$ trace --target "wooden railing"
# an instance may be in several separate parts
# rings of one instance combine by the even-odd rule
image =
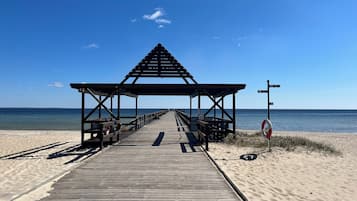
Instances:
[[[209,141],[222,141],[229,133],[233,133],[233,129],[232,131],[229,127],[229,124],[233,123],[232,121],[224,119],[218,118],[208,117],[210,118],[205,118],[204,121],[208,123],[209,131],[210,129]]]
[[[91,135],[90,139],[99,139],[99,145],[101,149],[103,148],[104,144],[104,138],[108,138],[110,143],[111,143],[115,140],[112,139],[116,137],[116,141],[119,141],[119,136],[121,129],[125,128],[127,130],[136,130],[140,128],[146,124],[149,123],[155,119],[160,119],[158,118],[168,112],[166,111],[168,110],[162,110],[157,112],[141,115],[137,117],[128,123],[126,123],[120,124],[118,120],[115,120],[110,118],[106,118],[94,120],[88,120],[84,123],[90,123],[90,128],[89,128],[83,131],[86,133],[90,133]],[[131,118],[129,117],[120,117],[123,118]]]
[[[205,148],[208,152],[209,148],[208,146],[209,140],[209,136],[210,132],[209,127],[209,123],[205,121],[201,120],[198,120],[197,123],[197,128],[198,140],[202,146],[203,142],[205,144]]]
[[[127,123],[123,123],[122,125],[128,130],[136,130],[142,127],[146,124],[147,124],[156,119],[159,119],[160,117],[168,112],[168,110],[160,110],[160,111],[147,114],[136,116],[138,117],[123,117],[126,118],[134,118],[134,119]]]
[[[178,115],[187,126],[190,126],[191,122],[189,116],[187,114],[180,110],[176,110],[176,112]]]
[[[233,122],[231,121],[219,118],[206,118],[203,120],[198,120],[197,123],[197,127],[198,139],[201,144],[205,142],[205,148],[208,152],[208,143],[211,141],[218,142],[216,141],[221,141],[226,137],[228,133],[232,133],[234,131],[230,129],[229,128],[229,124]]]
[[[117,136],[116,137],[116,141],[119,141],[119,134],[121,126],[118,122],[117,120],[107,119],[102,119],[100,120],[96,120],[86,121],[86,123],[90,123],[90,128],[85,130],[85,133],[90,133],[91,135],[91,139],[96,138],[100,139],[99,140],[99,145],[101,149],[103,148],[104,144],[104,137],[107,135],[111,144],[113,141],[113,137]]]

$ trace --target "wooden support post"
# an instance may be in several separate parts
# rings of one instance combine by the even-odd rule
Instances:
[[[100,104],[98,111],[98,118],[101,119],[101,107],[102,107]],[[100,95],[99,97],[99,101],[102,101],[102,99]]]
[[[214,103],[214,119],[216,119],[216,105]],[[216,102],[216,97],[214,97],[214,102]]]
[[[121,126],[120,115],[120,92],[118,89],[117,102],[117,122],[118,120],[117,124],[119,124],[119,130],[116,132],[118,132],[117,135],[117,141],[121,140],[120,139],[120,130]]]
[[[224,112],[222,110],[224,110],[224,96],[222,96],[221,107],[222,105],[221,113],[221,118],[224,119]]]
[[[201,111],[201,96],[199,92],[198,97],[198,112],[197,116],[200,121],[199,117],[200,119]]]
[[[268,114],[268,120],[270,120],[270,103],[271,105],[270,100],[270,82],[271,81],[267,80],[267,94],[268,108],[268,112],[267,110]]]
[[[118,90],[117,105],[117,121],[118,119],[120,124],[120,97],[119,90]]]
[[[205,140],[205,147],[206,151],[209,151],[208,142],[209,144],[208,139],[209,141],[209,137],[206,133]]]
[[[110,111],[113,112],[113,96],[111,96],[110,101]]]
[[[85,91],[84,89],[80,89],[82,90],[82,97],[81,112],[81,146],[85,145],[84,144],[84,129],[85,113]]]
[[[103,128],[101,128],[100,131],[99,135],[100,143],[100,150],[102,150],[104,146],[104,141]]]
[[[236,94],[234,93],[232,94],[233,98],[233,104],[232,102],[233,106],[233,112],[232,110],[233,114],[233,132],[234,136],[236,133],[236,96],[235,98]]]
[[[138,129],[138,118],[137,120],[138,114],[138,96],[136,96],[135,100],[136,98],[136,105],[135,103],[136,107],[135,112],[136,119],[135,124],[135,128]]]
[[[192,96],[190,96],[190,123],[192,120]]]

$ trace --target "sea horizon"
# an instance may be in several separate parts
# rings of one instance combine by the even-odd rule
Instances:
[[[352,109],[340,108],[342,109],[336,108],[270,108],[270,110],[346,110],[357,111],[357,109]],[[0,107],[0,109],[82,109],[79,107],[37,107]],[[141,107],[137,109],[178,109],[178,110],[182,109],[189,110],[190,108],[169,108],[171,107],[165,108],[147,107]],[[238,108],[235,110],[268,110],[265,108]],[[121,109],[135,109],[135,107],[121,107]],[[200,108],[203,109],[211,109],[209,108]],[[198,109],[196,108],[191,108],[193,109]]]
[[[294,131],[315,132],[338,133],[357,133],[357,110],[339,109],[275,109],[271,109],[271,119],[274,131]],[[27,108],[21,107],[8,108],[0,107],[0,130],[80,130],[80,126],[81,108],[35,108],[31,107]],[[236,123],[238,129],[247,130],[259,130],[261,121],[266,119],[267,109],[242,109],[236,109],[236,113],[237,119]],[[138,108],[139,115],[145,114],[157,111],[161,109],[168,109],[166,108]],[[121,116],[133,116],[135,113],[135,108],[121,108]],[[182,110],[189,114],[189,108],[171,108]],[[192,116],[197,116],[198,109],[192,109]],[[126,122],[131,120],[131,118],[122,118],[122,122]],[[107,114],[103,109],[102,115],[104,118]],[[220,110],[217,110],[217,117],[221,116]],[[225,110],[232,115],[232,109]],[[209,110],[205,108],[200,110],[203,112]],[[85,109],[87,114],[91,109]],[[117,109],[113,109],[115,113]],[[209,114],[213,115],[213,111]]]

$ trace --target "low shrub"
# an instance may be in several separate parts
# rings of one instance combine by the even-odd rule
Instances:
[[[271,147],[278,147],[286,149],[288,151],[294,151],[298,147],[302,147],[310,151],[317,151],[332,154],[340,155],[342,153],[337,150],[331,145],[313,141],[303,137],[293,136],[272,136],[271,141]],[[228,143],[226,144],[236,145],[240,147],[251,147],[262,148],[267,146],[267,141],[261,135],[259,131],[253,134],[249,134],[244,132],[238,132],[236,136],[232,134],[227,135],[223,142]]]

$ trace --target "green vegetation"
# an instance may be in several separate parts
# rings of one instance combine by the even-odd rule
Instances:
[[[272,136],[271,141],[271,147],[278,147],[283,148],[288,151],[294,151],[298,147],[304,148],[309,151],[316,151],[331,154],[340,155],[341,153],[340,151],[336,150],[333,146],[318,142],[307,139],[303,137],[291,136]],[[229,134],[224,140],[225,143],[235,145],[241,147],[253,147],[260,148],[267,147],[267,140],[263,138],[259,132],[252,134],[242,132],[238,132],[236,136]]]

